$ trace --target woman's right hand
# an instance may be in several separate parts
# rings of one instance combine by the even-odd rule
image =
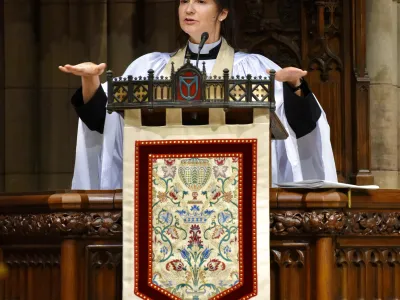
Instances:
[[[59,66],[59,69],[64,72],[72,74],[77,76],[81,76],[82,84],[82,90],[83,102],[86,103],[93,97],[100,85],[100,76],[104,71],[107,65],[104,63],[97,65],[91,62],[85,62],[73,66],[73,65],[66,64],[65,66]]]
[[[67,64],[63,66],[58,66],[61,71],[86,78],[88,77],[99,76],[103,73],[106,67],[106,63],[102,63],[98,65],[91,62],[86,62],[75,65],[73,65]]]

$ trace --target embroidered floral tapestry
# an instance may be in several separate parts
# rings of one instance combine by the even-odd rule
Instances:
[[[240,287],[242,262],[240,250],[241,234],[240,214],[242,179],[241,154],[219,155],[208,154],[204,155],[153,156],[149,158],[152,172],[150,176],[152,190],[150,203],[152,212],[149,227],[152,231],[152,267],[151,282],[170,294],[183,299],[199,300],[210,299],[220,293]]]
[[[130,217],[133,222],[125,222],[124,239],[134,239],[134,248],[124,248],[124,254],[128,261],[134,259],[134,264],[125,267],[124,276],[134,275],[134,296],[124,296],[124,299],[181,300],[202,300],[249,299],[256,296],[259,288],[258,263],[258,245],[269,238],[257,241],[257,220],[263,220],[263,226],[268,232],[269,218],[257,218],[256,211],[258,168],[257,150],[258,142],[254,139],[235,139],[209,140],[193,140],[137,141],[134,155],[135,159],[134,170],[135,186],[130,188],[134,193],[134,201],[130,207],[125,206],[124,217]],[[261,251],[261,258],[268,257],[269,248]],[[268,289],[262,296],[270,294]]]

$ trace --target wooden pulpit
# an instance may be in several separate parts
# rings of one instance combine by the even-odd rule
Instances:
[[[154,72],[150,69],[146,78],[114,78],[111,71],[107,72],[108,110],[120,112],[124,114],[123,233],[123,299],[247,299],[251,298],[268,299],[270,294],[269,228],[270,148],[271,136],[276,139],[287,138],[287,133],[275,114],[274,87],[274,70],[268,78],[232,77],[226,68],[221,76],[208,77],[205,69],[200,70],[188,61],[176,71],[172,65],[171,77],[154,78]],[[247,124],[237,124],[231,121],[227,122],[227,114],[233,111],[245,111],[253,117]],[[149,126],[147,119],[155,112],[165,112],[165,119],[160,126]]]

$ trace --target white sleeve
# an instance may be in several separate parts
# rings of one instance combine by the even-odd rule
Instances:
[[[72,183],[72,189],[117,189],[122,188],[122,177],[123,155],[122,151],[123,145],[123,130],[124,124],[123,119],[118,113],[114,112],[106,115],[103,134],[90,130],[80,119],[78,126],[76,152],[74,172]],[[135,77],[142,76],[147,76],[149,68],[155,71],[155,76],[159,76],[169,59],[168,53],[160,53],[156,52],[145,55],[137,59],[130,64],[122,76],[126,76],[131,75]],[[107,96],[107,82],[101,84]]]
[[[298,139],[289,124],[285,114],[283,94],[283,86],[281,82],[275,82],[275,89],[276,113],[290,136],[284,141],[278,140],[273,141],[271,149],[273,183],[284,182],[300,181],[308,179],[321,179],[337,182],[337,177],[336,170],[332,148],[330,140],[330,128],[323,110],[320,105],[322,112],[315,129],[308,134]],[[255,76],[267,76],[266,69],[273,69],[277,71],[281,69],[278,65],[263,56],[254,54],[236,53],[233,71],[234,75],[246,76],[248,74]]]

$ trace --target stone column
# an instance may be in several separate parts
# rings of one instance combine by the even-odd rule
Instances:
[[[38,152],[38,128],[37,117],[38,91],[37,87],[39,82],[38,75],[37,28],[38,22],[37,7],[35,1],[4,1],[4,24],[5,100],[4,104],[5,118],[5,192],[28,191],[35,191],[38,187],[38,166],[37,162]]]
[[[366,0],[367,8],[367,68],[371,79],[370,96],[371,114],[370,118],[371,134],[371,169],[375,178],[375,183],[379,185],[383,188],[396,188],[399,186],[398,179],[399,166],[398,145],[398,127],[400,118],[398,118],[398,37],[398,4],[397,0]]]
[[[107,15],[107,25],[109,29],[109,33],[107,37],[107,47],[108,51],[107,60],[108,67],[113,71],[115,76],[119,76],[123,74],[126,69],[133,60],[140,56],[137,48],[142,47],[138,42],[138,34],[141,30],[145,30],[145,24],[141,24],[137,21],[141,19],[139,15],[144,12],[138,12],[137,8],[138,4],[137,1],[114,0],[109,3]]]
[[[71,120],[70,115],[74,113],[70,103],[69,82],[72,76],[69,76],[59,71],[58,66],[67,63],[75,64],[75,61],[69,61],[69,52],[78,51],[70,48],[70,9],[68,0],[60,0],[56,1],[40,0],[40,23],[39,27],[40,41],[39,47],[40,51],[40,63],[39,67],[40,77],[39,93],[40,97],[39,103],[37,120],[40,126],[38,146],[40,150],[40,154],[37,158],[39,166],[39,190],[47,190],[69,188],[71,180],[71,165],[73,165],[74,150],[70,145],[73,137],[70,131],[70,124]],[[80,23],[77,17],[75,23]]]
[[[4,44],[4,0],[0,4],[0,64],[0,192],[3,192],[5,188],[5,89],[4,91],[5,75]]]
[[[397,10],[396,8],[398,18],[397,23],[397,71],[400,72],[400,0],[397,0]],[[397,80],[397,101],[400,101],[400,73],[398,73]],[[400,145],[400,129],[398,129],[398,143],[397,148],[399,153]],[[400,128],[400,117],[398,119],[397,129],[398,128]],[[398,105],[398,110],[397,114],[400,116],[400,105]],[[400,176],[398,176],[398,186],[396,187],[400,187]],[[398,166],[400,166],[400,155],[398,155]]]

